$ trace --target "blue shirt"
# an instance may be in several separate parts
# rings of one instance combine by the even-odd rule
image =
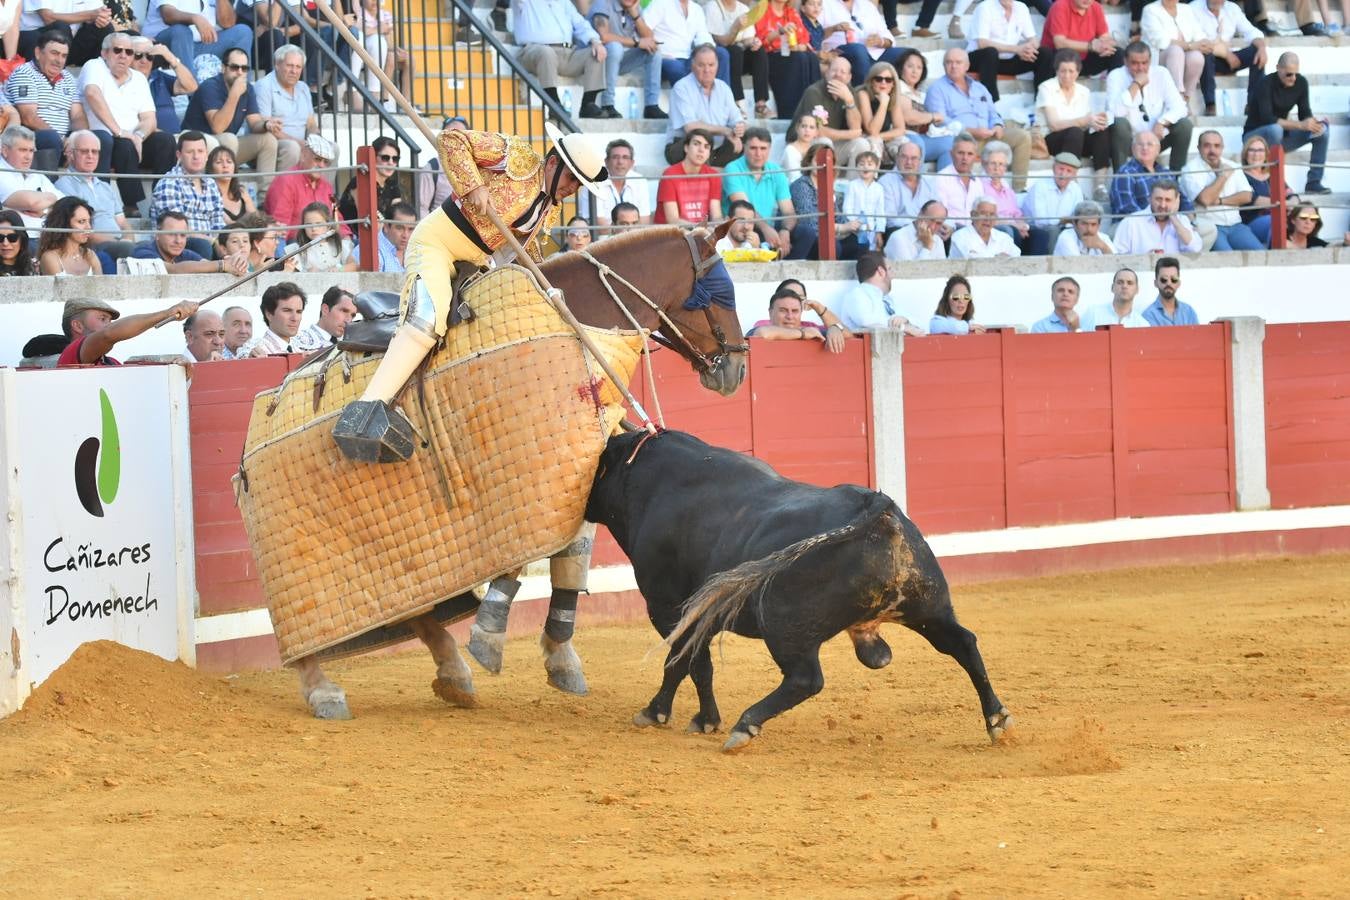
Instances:
[[[173,89],[177,81],[177,75],[162,69],[152,69],[147,79],[155,106],[157,128],[171,135],[183,131],[173,98]]]
[[[860,281],[838,302],[835,311],[844,326],[851,331],[887,328],[890,317],[894,314],[894,308],[877,286]]]
[[[1051,314],[1035,322],[1030,329],[1032,333],[1068,333],[1070,330],[1066,323],[1055,312]]]
[[[398,259],[397,250],[381,228],[378,234],[378,271],[400,273],[406,272],[404,266]],[[360,245],[358,241],[352,248],[351,259],[359,265],[360,261]]]
[[[235,114],[224,132],[216,132],[210,126],[206,118],[207,112],[222,110],[226,104],[228,92],[223,73],[203,81],[190,100],[183,121],[183,129],[200,131],[206,134],[219,133],[238,134],[247,116],[260,114],[256,92],[251,84],[236,104]]]
[[[599,35],[580,14],[570,0],[512,0],[514,36],[518,45],[535,44],[572,44],[585,45],[599,41]]]
[[[710,95],[705,93],[692,72],[676,82],[670,92],[668,141],[684,137],[687,122],[699,122],[716,126],[732,127],[740,121],[741,115],[729,86],[720,80],[714,80]],[[725,138],[717,134],[713,139],[714,146],[720,145]]]
[[[152,240],[137,243],[130,256],[139,259],[163,259],[156,243]],[[190,249],[185,248],[179,256],[166,262],[175,264],[177,263],[203,261],[204,258]]]
[[[76,196],[86,201],[94,210],[92,225],[94,231],[115,238],[120,235],[121,228],[117,221],[117,216],[123,213],[123,204],[119,191],[107,180],[68,170],[68,174],[63,175],[55,181],[56,189],[68,196]]]
[[[1152,326],[1196,325],[1200,324],[1193,307],[1182,301],[1176,301],[1176,307],[1175,316],[1171,318],[1167,316],[1160,297],[1142,313],[1144,319]]]
[[[1003,124],[1003,119],[995,107],[990,92],[978,81],[967,78],[968,93],[960,90],[950,78],[944,75],[930,86],[924,101],[926,111],[943,114],[947,120],[958,120],[968,128],[985,128],[990,129]]]
[[[1152,173],[1146,171],[1136,158],[1132,157],[1117,170],[1117,177],[1111,179],[1110,186],[1111,210],[1119,216],[1150,210],[1150,192],[1154,183],[1166,178],[1179,183],[1179,176],[1167,168],[1156,163]],[[1181,212],[1193,210],[1193,205],[1184,192],[1180,192]]]
[[[729,210],[730,195],[742,192],[748,201],[753,205],[758,216],[768,222],[773,222],[779,214],[779,203],[784,200],[791,201],[788,179],[781,167],[774,163],[767,162],[758,180],[750,173],[746,159],[741,156],[724,167],[723,188],[724,213]]]

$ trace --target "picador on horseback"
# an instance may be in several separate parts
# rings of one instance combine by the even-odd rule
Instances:
[[[488,216],[488,206],[500,214],[530,255],[539,261],[538,237],[559,221],[559,204],[582,187],[593,190],[608,178],[603,151],[588,137],[579,133],[564,135],[551,123],[544,124],[553,146],[542,159],[525,138],[495,133],[460,130],[443,130],[437,139],[440,162],[453,190],[448,200],[415,228],[407,252],[407,275],[402,294],[399,325],[383,359],[360,399],[347,405],[332,434],[345,455],[356,462],[401,462],[410,458],[414,441],[411,422],[390,404],[450,325],[458,324],[469,313],[456,305],[452,281],[461,262],[477,267],[510,260],[508,242]]]

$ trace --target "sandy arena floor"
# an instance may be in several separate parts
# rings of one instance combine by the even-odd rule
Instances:
[[[768,726],[749,750],[731,757],[717,751],[725,736],[690,736],[681,729],[694,708],[691,687],[680,694],[676,729],[636,730],[627,723],[657,688],[659,659],[642,660],[655,636],[645,627],[594,627],[579,634],[593,693],[581,700],[548,689],[532,640],[512,642],[503,677],[476,673],[483,709],[451,710],[431,696],[431,661],[419,653],[334,664],[358,718],[343,724],[308,719],[289,672],[217,680],[108,644],[88,646],[0,728],[0,894],[7,896],[517,896],[521,895],[881,897],[1102,896],[1345,897],[1350,890],[1350,557],[1324,557],[989,584],[957,591],[957,613],[978,635],[995,688],[1019,721],[1014,737],[998,747],[986,742],[972,687],[957,665],[902,628],[886,629],[897,660],[880,673],[861,668],[844,637],[825,648],[826,691]],[[778,681],[761,644],[729,639],[718,665],[719,700],[727,724]]]

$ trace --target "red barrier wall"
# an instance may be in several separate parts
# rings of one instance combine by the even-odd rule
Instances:
[[[1350,322],[1267,325],[1264,344],[1264,368],[1267,475],[1272,507],[1281,508],[1350,503],[1350,350]]]
[[[1114,329],[1081,335],[1020,335],[1008,332],[963,336],[936,336],[906,342],[903,361],[908,513],[927,534],[1115,518],[1233,510],[1236,504],[1228,325],[1219,324],[1192,328]]]

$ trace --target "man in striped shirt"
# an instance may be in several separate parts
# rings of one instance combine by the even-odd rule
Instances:
[[[21,124],[35,133],[37,151],[34,162],[35,168],[50,171],[58,168],[64,139],[70,131],[88,128],[76,81],[65,70],[69,53],[69,36],[59,29],[44,29],[38,36],[34,59],[18,67],[5,83],[5,98],[18,109]]]

